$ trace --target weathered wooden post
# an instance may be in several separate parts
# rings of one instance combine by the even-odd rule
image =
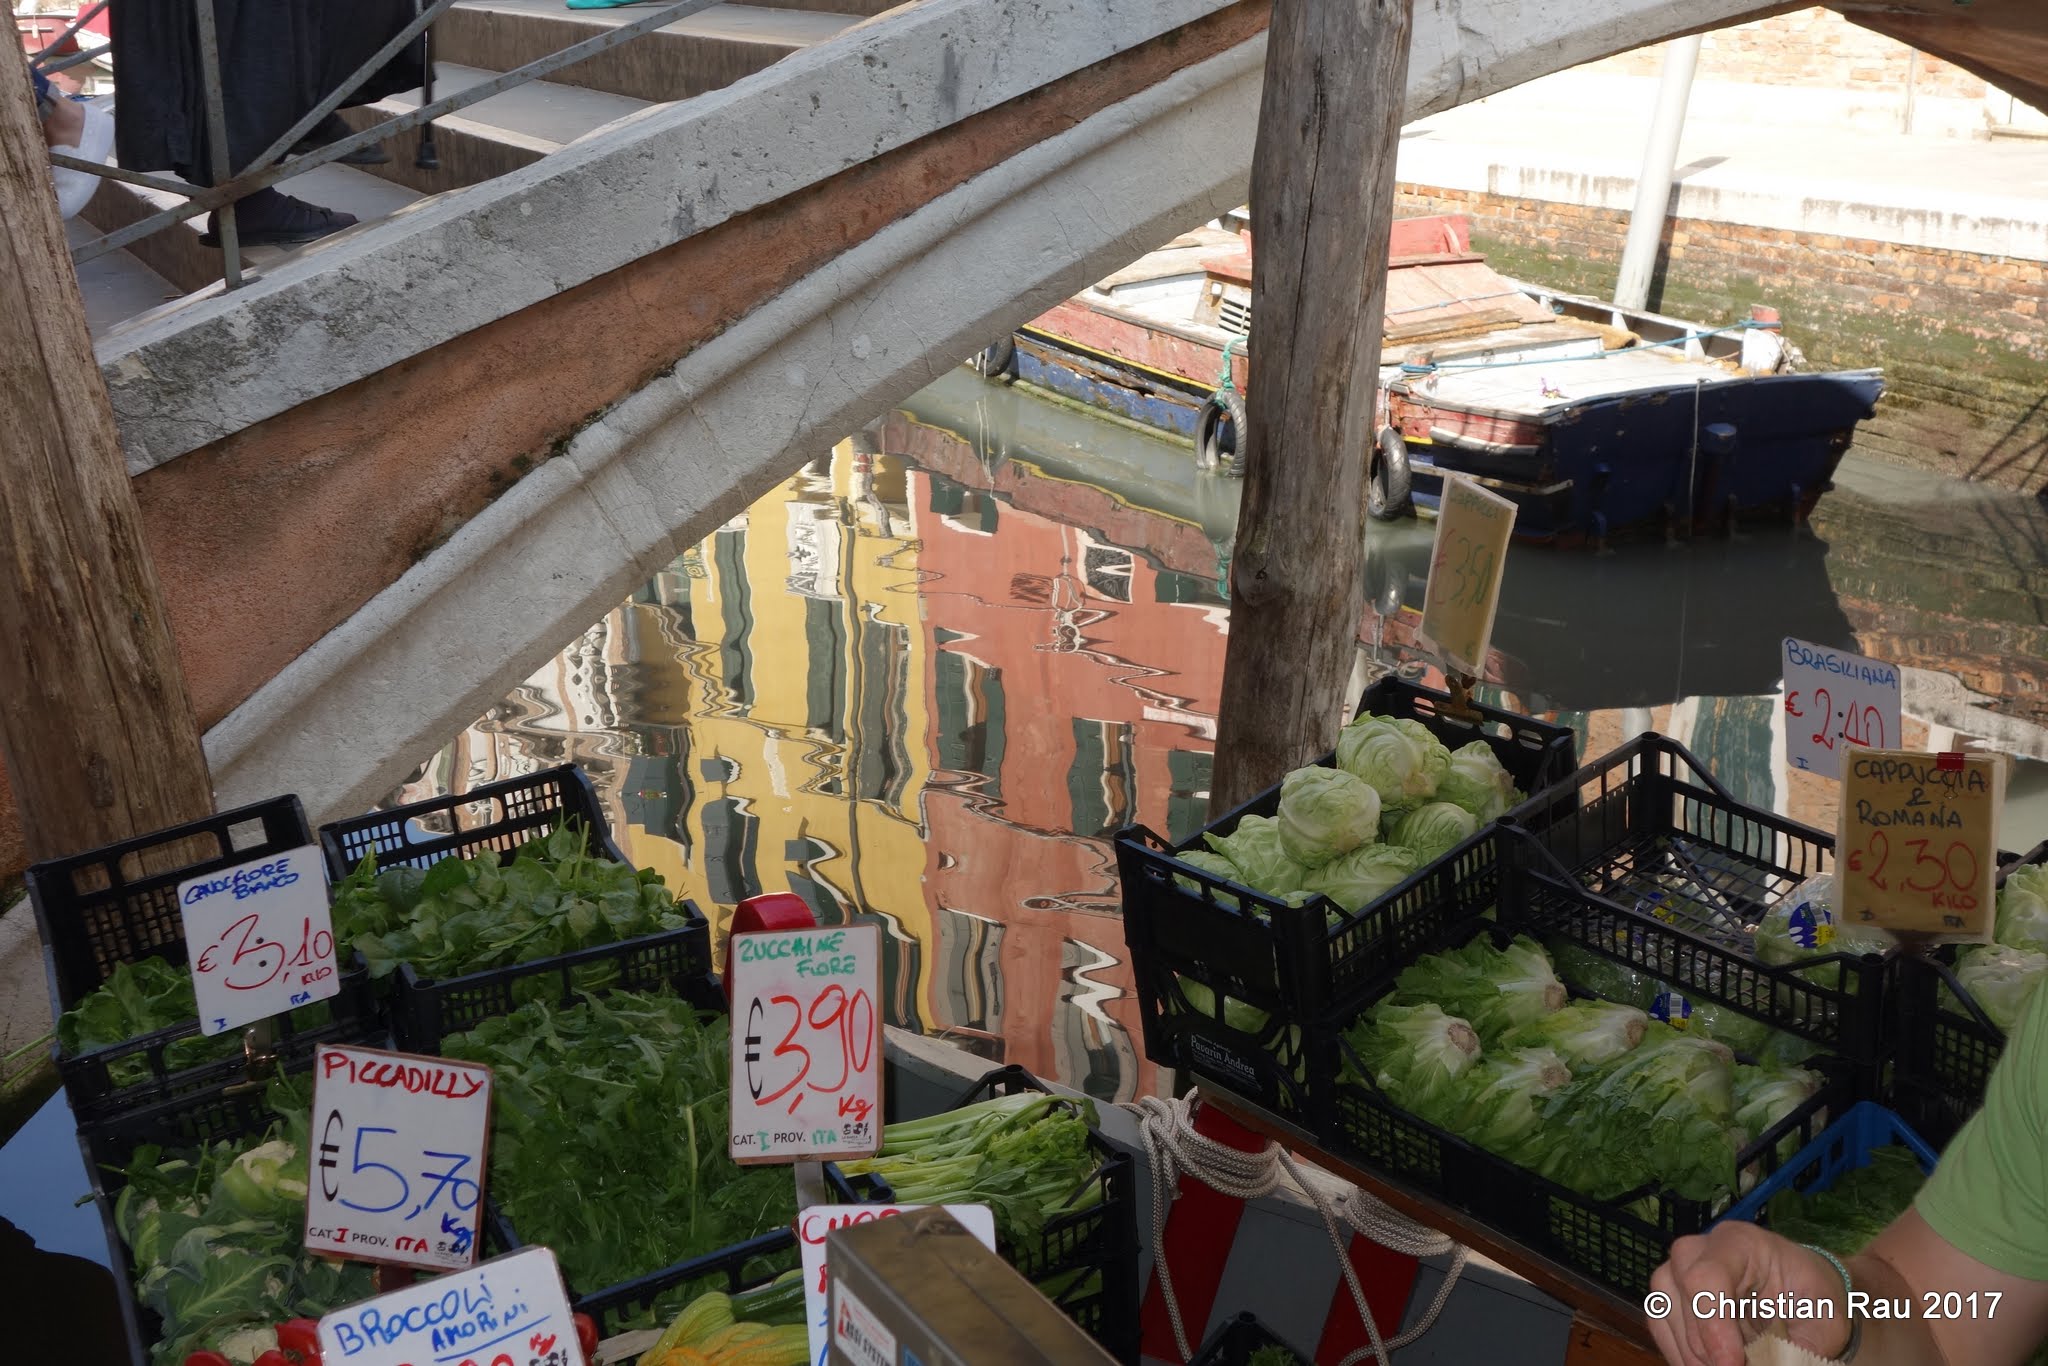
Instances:
[[[30,859],[73,852],[210,813],[213,803],[198,730],[145,543],[106,388],[93,353],[79,289],[49,178],[49,164],[25,70],[10,63],[0,82],[0,410],[0,530],[5,558],[0,580],[0,740]]]
[[[1233,561],[1232,608],[1211,807],[1219,815],[1330,746],[1342,713],[1362,611],[1367,458],[1371,451],[1399,135],[1405,101],[1414,0],[1274,0],[1252,182],[1254,382],[1249,386],[1250,452]]]

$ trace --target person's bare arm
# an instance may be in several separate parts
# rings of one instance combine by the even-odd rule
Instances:
[[[2028,1281],[1993,1270],[1951,1246],[1910,1210],[1847,1264],[1859,1299],[1862,1335],[1855,1366],[2019,1366],[2048,1334],[2048,1282]],[[1825,1257],[1739,1220],[1673,1244],[1670,1260],[1652,1276],[1652,1289],[1669,1297],[1669,1316],[1649,1321],[1653,1338],[1672,1366],[1744,1366],[1744,1344],[1762,1331],[1765,1323],[1726,1312],[1721,1300],[1792,1298],[1833,1303],[1833,1316],[1785,1320],[1778,1329],[1795,1343],[1829,1360],[1846,1350],[1851,1329],[1840,1275]],[[1878,1302],[1905,1317],[1870,1317]]]

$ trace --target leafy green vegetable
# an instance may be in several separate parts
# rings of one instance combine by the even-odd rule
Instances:
[[[1362,846],[1309,871],[1304,879],[1303,890],[1324,895],[1345,911],[1354,913],[1364,909],[1392,890],[1421,867],[1423,860],[1414,851],[1393,845],[1371,844]]]
[[[445,858],[426,870],[401,866],[379,872],[370,854],[335,889],[332,915],[337,940],[362,953],[373,979],[383,979],[407,961],[424,977],[437,980],[680,928],[688,922],[658,873],[590,854],[583,825],[570,820],[546,836],[523,845],[508,864],[490,850],[468,859]],[[615,963],[579,969],[576,985],[586,990],[601,988],[617,977]],[[533,991],[552,990],[549,983],[535,982]]]
[[[1745,1144],[1754,1142],[1820,1090],[1822,1079],[1818,1074],[1802,1069],[1738,1065],[1734,1070],[1733,1093],[1736,1126],[1743,1131]]]
[[[874,1158],[840,1162],[840,1170],[848,1176],[873,1175],[889,1183],[898,1202],[906,1204],[987,1203],[993,1211],[999,1239],[1019,1265],[1029,1268],[1044,1261],[1043,1232],[1046,1222],[1060,1214],[1092,1208],[1103,1198],[1098,1159],[1088,1136],[1097,1118],[1092,1103],[1036,1092],[1019,1092],[919,1119],[884,1125],[881,1152]]]
[[[131,963],[118,963],[99,988],[85,996],[59,1018],[56,1034],[65,1057],[74,1058],[174,1026],[189,1025],[196,1031],[163,1046],[164,1070],[172,1073],[243,1053],[243,1039],[239,1030],[208,1036],[197,1033],[197,1006],[189,970],[154,955]],[[107,1061],[108,1080],[117,1088],[148,1082],[153,1076],[146,1051],[140,1051]],[[290,1013],[294,1029],[308,1029],[327,1022],[332,1017],[326,1002],[317,1002]]]
[[[1247,1366],[1302,1366],[1302,1359],[1288,1348],[1275,1344],[1268,1344],[1253,1351],[1247,1360]]]
[[[725,1017],[702,1018],[690,1004],[671,996],[617,992],[562,1009],[540,1000],[445,1041],[443,1053],[494,1068],[494,1123],[489,1162],[490,1190],[524,1242],[553,1247],[571,1286],[589,1293],[787,1224],[795,1212],[793,1187],[784,1168],[735,1165],[727,1155],[729,1043]]]
[[[1819,1245],[1844,1258],[1855,1255],[1910,1206],[1925,1178],[1916,1155],[1904,1145],[1893,1144],[1873,1150],[1867,1165],[1842,1173],[1827,1190],[1807,1194],[1787,1189],[1773,1197],[1766,1206],[1771,1230],[1798,1243]]]
[[[1527,1024],[1564,1007],[1567,994],[1540,946],[1525,936],[1517,936],[1506,949],[1497,949],[1487,935],[1479,935],[1462,947],[1422,958],[1401,971],[1396,980],[1395,1002],[1407,1004],[1431,1003],[1469,1023],[1484,1039],[1493,1040],[1515,1026]]]
[[[1481,1051],[1479,1036],[1467,1021],[1449,1015],[1435,1004],[1405,1006],[1384,1001],[1363,1014],[1345,1037],[1358,1061],[1392,1102],[1433,1123],[1449,1126],[1457,1114],[1466,1094],[1457,1080],[1478,1061]],[[1340,1079],[1359,1080],[1347,1056],[1342,1065]]]
[[[1313,765],[1291,771],[1283,780],[1277,814],[1280,842],[1288,857],[1304,868],[1312,868],[1379,839],[1381,796],[1363,780],[1344,770]]]
[[[1581,1000],[1512,1028],[1501,1041],[1509,1047],[1532,1047],[1552,1050],[1573,1070],[1596,1067],[1615,1060],[1641,1042],[1649,1019],[1644,1012],[1631,1006],[1596,1000]]]
[[[315,1317],[375,1293],[368,1266],[325,1261],[302,1250],[308,1170],[307,1109],[302,1077],[273,1081],[268,1098],[279,1119],[266,1134],[168,1156],[152,1145],[135,1151],[115,1203],[115,1222],[133,1258],[137,1299],[163,1318],[162,1339],[151,1349],[155,1366],[176,1366],[192,1351],[215,1350],[244,1366],[277,1344],[275,1325],[297,1316]]]
[[[1434,794],[1437,800],[1456,804],[1482,822],[1493,820],[1521,801],[1523,796],[1489,744],[1483,740],[1474,740],[1450,753],[1448,769]]]
[[[1569,940],[1551,939],[1545,944],[1558,976],[1569,985],[1609,1001],[1647,1009],[1655,994],[1657,984],[1628,965],[1611,959]]]
[[[2027,865],[2011,871],[1998,894],[1994,937],[1997,942],[2012,948],[2035,952],[2048,952],[2048,866]]]
[[[2033,992],[2048,973],[2048,955],[1995,943],[1972,949],[1963,956],[1955,971],[1956,980],[1994,1024],[2009,1033],[2015,1028]]]
[[[1809,958],[1843,954],[1884,954],[1897,945],[1896,937],[1886,930],[1838,919],[1835,908],[1835,884],[1833,874],[1819,874],[1807,879],[1768,909],[1754,931],[1754,949],[1759,961],[1775,965],[1798,963]],[[1840,963],[1822,963],[1800,973],[1817,984],[1832,989],[1842,984]]]
[[[1614,1199],[1642,1186],[1664,1186],[1685,1198],[1708,1201],[1736,1189],[1735,1161],[1742,1137],[1734,1122],[1732,1053],[1723,1046],[1658,1027],[1643,1044],[1607,1068],[1582,1075],[1549,1096],[1544,1109],[1544,1148],[1537,1167],[1545,1176],[1598,1199]]]
[[[1448,852],[1476,832],[1480,822],[1471,813],[1454,804],[1439,801],[1424,804],[1405,814],[1392,829],[1389,837],[1393,843],[1414,850],[1424,862],[1432,861]]]
[[[1173,856],[1215,877],[1234,883],[1242,883],[1245,877],[1224,854],[1203,850],[1190,850]],[[1198,897],[1204,895],[1204,888],[1193,879],[1182,876],[1176,878],[1177,884]],[[1239,904],[1236,897],[1220,891],[1212,891],[1216,903],[1235,910]]]
[[[1340,733],[1335,754],[1338,767],[1370,783],[1386,806],[1409,807],[1434,797],[1451,767],[1451,753],[1420,721],[1368,715],[1357,718]]]
[[[1248,815],[1242,818],[1229,836],[1211,834],[1204,836],[1213,850],[1222,855],[1235,867],[1243,884],[1272,896],[1284,898],[1300,891],[1304,871],[1288,854],[1281,841],[1277,818]]]
[[[1511,1158],[1522,1151],[1540,1126],[1542,1099],[1570,1082],[1571,1073],[1564,1060],[1550,1048],[1532,1047],[1487,1055],[1463,1075],[1464,1102],[1449,1127],[1482,1147]]]

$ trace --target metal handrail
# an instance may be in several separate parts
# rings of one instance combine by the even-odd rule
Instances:
[[[360,149],[569,66],[720,2],[716,0],[677,0],[641,18],[401,114],[299,156],[279,161],[282,155],[457,1],[431,0],[410,23],[239,173],[209,188],[52,152],[52,164],[181,196],[185,201],[79,245],[73,252],[74,263],[82,264],[200,213],[219,211],[216,223],[226,288],[234,289],[244,282],[233,223],[232,204],[254,192],[347,156]],[[206,101],[210,160],[216,166],[227,165],[218,54],[211,0],[195,0]]]

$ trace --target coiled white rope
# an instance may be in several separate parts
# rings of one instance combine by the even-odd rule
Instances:
[[[1152,1251],[1162,1294],[1182,1360],[1192,1359],[1193,1349],[1182,1320],[1167,1261],[1164,1236],[1167,1212],[1180,1176],[1189,1175],[1232,1199],[1251,1201],[1272,1193],[1289,1180],[1319,1212],[1370,1342],[1346,1356],[1338,1366],[1355,1366],[1370,1356],[1389,1366],[1389,1353],[1423,1336],[1434,1324],[1465,1266],[1470,1251],[1441,1233],[1414,1222],[1355,1186],[1346,1188],[1332,1201],[1304,1177],[1288,1151],[1271,1140],[1260,1152],[1244,1152],[1195,1132],[1192,1101],[1142,1097],[1136,1104],[1152,1179],[1153,1208]],[[1418,1257],[1451,1254],[1451,1262],[1428,1312],[1415,1327],[1391,1339],[1383,1340],[1351,1261],[1338,1216],[1345,1226],[1391,1250]]]

